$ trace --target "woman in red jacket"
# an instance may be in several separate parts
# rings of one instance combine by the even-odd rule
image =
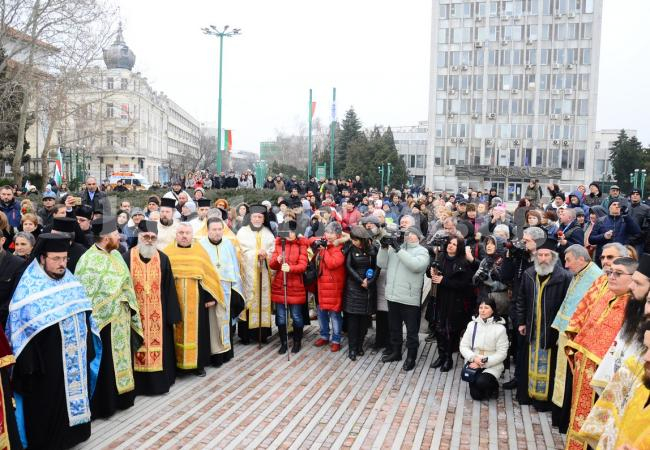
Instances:
[[[318,275],[317,281],[318,317],[320,328],[320,336],[313,345],[320,347],[327,345],[330,341],[330,319],[332,323],[331,352],[340,351],[342,322],[342,296],[346,278],[345,257],[342,251],[342,246],[336,242],[342,236],[342,226],[337,222],[331,222],[325,227],[324,236],[327,241],[326,246],[319,246],[317,255]]]
[[[298,238],[296,234],[296,223],[294,219],[286,220],[286,216],[284,221],[279,230],[282,235],[283,231],[289,235],[285,238],[276,237],[275,249],[270,261],[270,268],[276,271],[271,287],[271,301],[276,304],[276,324],[278,328],[281,344],[279,353],[284,355],[287,351],[287,313],[284,302],[285,293],[283,283],[284,274],[286,274],[286,288],[287,303],[293,322],[293,342],[292,353],[296,353],[300,350],[303,331],[302,305],[306,302],[306,293],[303,281],[303,274],[307,267],[307,253],[308,241],[304,238]],[[284,260],[283,257],[283,246],[284,248]]]

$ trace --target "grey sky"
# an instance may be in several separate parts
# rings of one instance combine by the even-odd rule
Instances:
[[[202,35],[201,27],[211,24],[241,28],[244,34],[224,41],[223,127],[233,130],[234,149],[258,151],[260,141],[274,139],[277,130],[291,133],[307,120],[309,87],[313,89],[317,117],[329,122],[332,86],[337,86],[337,106],[339,119],[352,104],[365,125],[411,125],[427,118],[428,105],[431,1],[427,0],[332,0],[319,2],[300,0],[187,0],[183,2],[167,0],[119,0],[126,42],[136,54],[136,70],[146,75],[155,89],[166,93],[200,121],[217,122],[218,39]],[[650,130],[644,129],[650,97],[650,84],[644,79],[649,65],[647,56],[650,40],[645,32],[650,16],[650,2],[646,0],[610,0],[605,2],[601,57],[598,117],[598,128],[637,128],[643,142],[648,144]]]

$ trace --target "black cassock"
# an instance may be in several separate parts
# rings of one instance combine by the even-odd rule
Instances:
[[[169,258],[163,253],[159,251],[161,276],[161,291],[163,334],[163,370],[156,372],[134,372],[135,382],[135,395],[158,395],[166,393],[175,382],[176,376],[176,363],[173,328],[173,324],[180,322],[181,314],[174,280]],[[132,249],[123,255],[129,270]],[[140,256],[141,261],[148,265],[149,260]]]
[[[72,447],[88,439],[91,433],[91,422],[70,427],[68,415],[62,355],[62,342],[59,324],[57,323],[46,328],[35,336],[26,346],[17,359],[13,371],[13,390],[22,396],[25,428],[29,449],[62,449]],[[94,359],[95,354],[90,326],[88,320],[87,359],[88,363]]]

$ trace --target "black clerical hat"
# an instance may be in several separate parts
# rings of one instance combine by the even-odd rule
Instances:
[[[158,228],[157,223],[156,221],[148,220],[142,220],[138,225],[138,230],[141,232],[149,232],[153,233],[158,234]]]
[[[109,234],[117,230],[117,226],[116,217],[112,216],[104,216],[104,217],[93,220],[92,225],[92,231],[95,236],[101,236]]]
[[[55,231],[67,233],[73,233],[75,230],[75,226],[77,222],[75,219],[67,217],[57,217],[53,219],[52,231]]]
[[[197,205],[199,208],[202,207],[209,207],[211,206],[211,202],[210,199],[206,198],[202,198],[197,201]]]
[[[80,206],[75,209],[75,215],[78,217],[83,217],[89,220],[92,220],[93,210],[90,206],[85,205],[81,206]]]
[[[266,207],[266,206],[259,204],[252,204],[254,205],[250,205],[249,212],[251,214],[257,213],[266,215],[268,211]]]
[[[639,264],[637,270],[637,271],[641,273],[647,277],[650,278],[650,254],[646,253],[643,253],[639,259]]]
[[[69,237],[63,235],[51,233],[41,233],[39,236],[32,253],[32,257],[37,257],[47,252],[68,252],[70,247],[70,241]]]
[[[176,206],[176,200],[173,198],[162,198],[161,201],[160,207],[164,207],[175,208]]]
[[[543,244],[537,246],[537,249],[546,249],[554,251],[557,251],[557,246],[558,242],[554,239],[550,238],[547,238],[544,242]]]

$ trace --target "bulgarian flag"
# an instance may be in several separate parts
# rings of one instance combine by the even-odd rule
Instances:
[[[311,108],[311,116],[313,117],[315,113],[316,107],[316,102],[314,101],[312,101]]]
[[[224,130],[224,132],[223,149],[228,151],[231,152],[232,150],[232,130]]]
[[[63,180],[63,160],[60,147],[57,150],[57,156],[55,162],[55,164],[54,179],[58,187],[59,186],[60,186]]]

